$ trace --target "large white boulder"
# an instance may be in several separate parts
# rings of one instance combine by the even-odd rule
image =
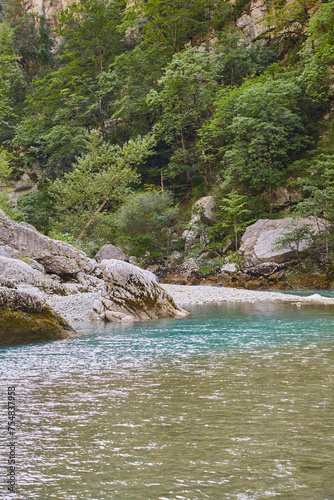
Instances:
[[[75,275],[84,268],[87,262],[87,257],[84,252],[76,249],[70,244],[50,238],[39,233],[31,226],[25,223],[17,223],[11,220],[6,217],[0,216],[0,245],[8,245],[13,249],[17,250],[21,256],[33,258],[43,266],[47,272],[62,275]]]
[[[289,217],[275,220],[267,219],[261,219],[247,228],[241,239],[241,246],[239,251],[248,263],[257,264],[264,262],[284,263],[290,260],[296,256],[296,251],[292,248],[286,247],[278,249],[276,245],[277,240],[282,237],[296,227],[305,225],[309,226],[310,233],[316,234],[326,229],[326,221],[315,217],[295,219]],[[304,251],[308,249],[310,245],[308,240],[303,240],[300,245],[299,251]]]
[[[103,260],[101,266],[103,277],[106,283],[109,301],[104,300],[94,306],[93,319],[102,319],[116,321],[143,320],[156,318],[179,317],[185,316],[189,313],[177,307],[171,296],[167,293],[158,285],[156,277],[153,273],[143,270],[138,267],[128,263],[113,259],[111,260]],[[113,313],[121,313],[118,315]]]

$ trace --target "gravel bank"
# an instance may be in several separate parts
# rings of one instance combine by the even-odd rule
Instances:
[[[77,321],[90,321],[90,317],[89,317],[93,307],[94,300],[100,297],[100,293],[79,293],[66,296],[52,295],[44,295],[45,301],[58,313],[71,324]]]
[[[244,302],[253,303],[258,301],[281,302],[290,302],[300,304],[323,304],[334,305],[334,298],[323,297],[318,294],[314,294],[308,297],[285,294],[274,292],[270,292],[252,291],[239,289],[219,287],[209,286],[185,286],[162,284],[163,288],[173,297],[177,305],[184,307],[188,305],[192,305],[209,303],[228,302]]]

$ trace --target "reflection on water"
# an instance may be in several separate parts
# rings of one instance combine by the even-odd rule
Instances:
[[[334,318],[333,309],[312,307],[300,308],[290,305],[255,304],[242,306],[216,306],[196,308],[193,316],[184,320],[166,320],[120,327],[111,326],[94,328],[82,324],[82,336],[48,344],[2,349],[0,355],[3,401],[7,383],[17,384],[19,484],[17,499],[116,500],[234,499],[243,500],[270,498],[323,500],[334,498],[333,351]],[[5,464],[6,449],[1,447],[1,467]],[[5,404],[1,407],[1,422],[5,421]],[[1,468],[1,481],[6,471]]]

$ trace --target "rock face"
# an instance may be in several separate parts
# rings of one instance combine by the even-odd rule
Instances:
[[[239,251],[248,263],[256,264],[265,262],[282,263],[288,261],[297,256],[295,250],[287,247],[278,250],[275,246],[277,239],[290,232],[292,227],[302,226],[306,224],[310,226],[310,231],[316,234],[326,229],[326,225],[325,220],[312,217],[294,220],[288,216],[288,218],[272,220],[268,219],[261,219],[248,227],[241,240],[242,243]],[[309,244],[304,240],[300,246],[300,251],[304,251],[309,248]]]
[[[130,264],[116,260],[104,260],[101,264],[104,279],[106,283],[109,299],[95,304],[92,319],[104,319],[108,321],[120,321],[141,320],[157,318],[179,317],[186,316],[188,313],[177,307],[172,299],[157,283],[155,275]]]
[[[255,41],[258,37],[260,35],[266,31],[268,27],[265,23],[264,19],[267,13],[266,0],[252,0],[247,11],[238,19],[236,23],[243,33],[246,41],[251,42]]]
[[[214,213],[215,201],[212,196],[207,196],[199,199],[194,205],[192,209],[192,216],[188,228],[184,231],[182,236],[185,238],[185,252],[188,253],[191,247],[194,243],[197,238],[201,241],[206,239],[205,228],[204,223],[206,218],[209,221],[215,221],[216,217]]]
[[[18,251],[18,254],[23,257],[30,257],[42,265],[47,272],[62,275],[67,275],[74,276],[86,266],[88,259],[84,252],[77,250],[70,244],[52,239],[39,233],[31,226],[22,222],[18,224],[5,217],[0,217],[0,245],[4,246],[7,245],[13,249]]]
[[[0,286],[0,345],[1,347],[63,339],[75,334],[75,332],[68,323],[40,299],[29,294],[11,288]]]
[[[29,0],[26,4],[26,9],[28,13],[36,13],[44,16],[51,19],[51,16],[59,12],[63,9],[67,7],[76,0]]]
[[[129,257],[119,248],[111,244],[107,244],[103,246],[102,246],[99,251],[96,255],[95,258],[98,263],[102,263],[102,260],[107,260],[114,259],[122,261],[129,262]]]

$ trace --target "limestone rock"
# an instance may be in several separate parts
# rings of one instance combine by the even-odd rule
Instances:
[[[14,259],[19,257],[19,252],[16,250],[15,250],[8,245],[0,245],[0,256],[1,256]]]
[[[131,317],[136,320],[142,320],[154,318],[181,317],[189,314],[177,307],[172,298],[157,284],[155,276],[151,273],[141,269],[128,263],[116,260],[104,260],[101,264],[104,279],[107,285],[107,291],[112,304],[113,311],[118,312]],[[107,309],[111,310],[111,306]]]
[[[0,274],[1,278],[6,279],[12,280],[15,284],[24,283],[39,287],[43,286],[43,282],[46,281],[46,276],[32,267],[26,263],[18,259],[12,259],[0,256]]]
[[[3,347],[15,345],[48,341],[62,339],[66,338],[75,334],[75,332],[67,322],[40,299],[32,295],[10,288],[4,287],[0,287],[0,346]]]
[[[246,41],[251,42],[255,41],[258,37],[268,29],[268,27],[265,23],[264,19],[267,13],[267,4],[266,0],[251,0],[248,11],[243,13],[241,17],[237,19],[236,23],[243,33]]]
[[[225,273],[232,274],[237,272],[238,270],[238,268],[236,264],[234,263],[229,263],[224,265],[223,265],[220,270],[220,272]]]
[[[84,268],[87,262],[87,257],[83,252],[76,249],[70,244],[52,239],[39,233],[31,226],[24,223],[19,224],[5,217],[0,217],[0,245],[8,245],[12,248],[18,251],[19,254],[24,257],[30,257],[42,264],[47,272],[63,275],[75,275]]]
[[[210,221],[216,221],[217,219],[214,213],[215,203],[215,199],[211,196],[206,196],[201,198],[193,205],[192,210],[192,214],[191,219],[186,230],[183,232],[182,237],[185,238],[185,253],[189,253],[191,247],[195,242],[198,238],[202,243],[207,239],[206,230],[205,220]]]
[[[290,217],[274,220],[266,219],[261,219],[248,227],[241,239],[242,244],[239,251],[244,257],[247,262],[255,265],[264,262],[283,263],[295,258],[296,254],[295,250],[288,248],[277,249],[275,245],[278,238],[291,231],[292,224],[296,226],[308,224],[311,231],[315,234],[326,229],[326,222],[322,219],[318,219],[312,217],[294,220]],[[300,244],[300,251],[305,251],[310,247],[306,240]]]
[[[97,262],[100,263],[104,260],[114,259],[122,261],[129,262],[129,257],[119,248],[111,244],[107,244],[103,246],[102,246],[99,251],[96,255],[95,257]]]
[[[263,197],[269,202],[270,201],[276,209],[277,208],[282,209],[282,208],[290,206],[300,201],[301,200],[301,196],[300,192],[296,190],[290,191],[283,187],[278,187],[272,191],[270,196],[269,193],[265,193]]]

